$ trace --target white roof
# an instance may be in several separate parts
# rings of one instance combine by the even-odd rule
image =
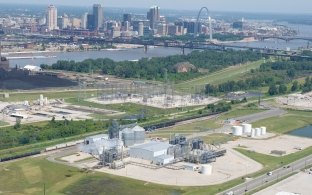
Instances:
[[[174,159],[174,156],[170,155],[164,155],[166,154],[155,157],[156,159],[160,159],[164,160],[169,159]]]
[[[108,134],[99,134],[97,135],[86,137],[86,139],[100,139],[105,138],[103,139],[108,139]]]
[[[24,66],[24,69],[31,70],[41,70],[41,68],[37,66],[31,65],[28,65]]]
[[[168,148],[172,146],[172,145],[167,143],[161,142],[151,142],[143,144],[130,147],[130,149],[140,149],[149,151],[154,152],[163,150],[167,150]]]
[[[135,131],[145,131],[145,129],[137,125],[138,126],[133,127],[132,130]]]
[[[296,193],[286,192],[283,191],[281,192],[276,193],[276,195],[300,195]]]

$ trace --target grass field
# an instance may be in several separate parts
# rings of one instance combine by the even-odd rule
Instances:
[[[177,90],[179,90],[185,92],[193,92],[194,90],[194,86],[198,85],[213,84],[218,84],[231,80],[239,80],[244,77],[244,75],[248,73],[251,69],[255,69],[259,67],[263,62],[264,61],[260,60],[259,61],[247,63],[242,65],[231,66],[231,67],[215,72],[202,77],[200,77],[187,81],[180,83],[175,86]]]
[[[18,161],[12,163],[0,165],[0,193],[3,194],[22,195],[26,194],[32,195],[43,194],[44,184],[46,188],[46,194],[53,194],[57,195],[63,189],[69,184],[77,181],[86,174],[82,173],[77,169],[63,166],[58,164],[52,163],[42,158],[29,158],[29,159]]]
[[[147,116],[157,116],[177,112],[181,109],[176,108],[168,109],[164,109],[147,106],[138,104],[131,103],[113,104],[107,104],[107,105],[91,102],[84,100],[80,100],[79,102],[77,98],[68,98],[70,99],[66,99],[66,102],[71,104],[96,108],[104,109],[117,110],[115,111],[125,112],[128,114],[133,114],[146,113]]]
[[[266,119],[253,123],[254,126],[266,126],[269,132],[271,132],[279,134],[283,134],[293,130],[299,128],[309,125],[312,123],[312,112],[310,111],[288,111],[288,113],[280,117],[274,117]]]
[[[42,157],[37,158],[30,158],[0,165],[0,193],[8,195],[42,195],[44,191],[44,184],[45,186],[46,194],[59,195],[67,194],[70,195],[81,195],[90,194],[99,195],[103,194],[116,195],[134,195],[169,195],[196,194],[211,195],[224,190],[229,187],[239,184],[243,180],[239,179],[224,183],[226,184],[203,187],[179,187],[160,185],[145,182],[117,176],[101,173],[90,173],[74,168],[59,164],[49,162]]]
[[[260,112],[263,112],[263,110],[257,109],[236,109],[221,115],[219,118],[215,119],[210,119],[202,121],[194,122],[187,124],[182,125],[173,127],[170,127],[158,130],[148,135],[152,136],[156,136],[159,137],[168,138],[171,136],[169,135],[178,134],[189,135],[193,133],[196,133],[210,130],[222,127],[222,121],[226,119],[241,116],[247,115]]]
[[[0,127],[3,126],[9,125],[9,123],[2,121],[0,121]]]

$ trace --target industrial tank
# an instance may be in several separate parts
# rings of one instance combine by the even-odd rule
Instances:
[[[145,137],[145,131],[139,130],[134,130],[134,140],[135,144],[139,144],[144,143]]]
[[[256,134],[257,138],[259,136],[261,136],[261,128],[256,128]]]
[[[256,135],[256,130],[253,128],[252,127],[250,137],[254,138]]]
[[[135,140],[134,133],[132,130],[124,130],[122,134],[122,137],[124,142],[124,146],[127,147],[131,146],[135,144]]]
[[[250,134],[251,133],[252,125],[250,124],[245,123],[243,124],[242,125],[243,129],[243,133],[246,134]]]
[[[206,175],[211,175],[212,173],[212,165],[210,164],[205,164],[207,165],[202,165],[201,170],[201,174]]]
[[[241,136],[243,133],[243,127],[239,126],[233,126],[232,129],[232,134],[236,136]]]
[[[267,129],[266,131],[266,127],[261,127],[261,135],[266,135]]]

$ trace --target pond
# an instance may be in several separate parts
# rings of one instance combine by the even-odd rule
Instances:
[[[308,126],[294,130],[288,133],[290,135],[298,136],[303,137],[305,137],[312,138],[312,125],[310,125]]]

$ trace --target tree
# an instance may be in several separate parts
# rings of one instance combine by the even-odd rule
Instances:
[[[270,86],[268,91],[269,95],[274,96],[272,95],[277,95],[278,94],[278,90],[276,86],[277,85],[272,85]]]
[[[279,94],[285,94],[287,91],[287,86],[283,84],[280,85],[278,90]]]
[[[19,129],[21,126],[21,118],[17,117],[16,116],[16,121],[14,127],[14,129]]]
[[[294,81],[292,86],[291,89],[292,92],[296,91],[300,88],[299,87],[298,81]]]

